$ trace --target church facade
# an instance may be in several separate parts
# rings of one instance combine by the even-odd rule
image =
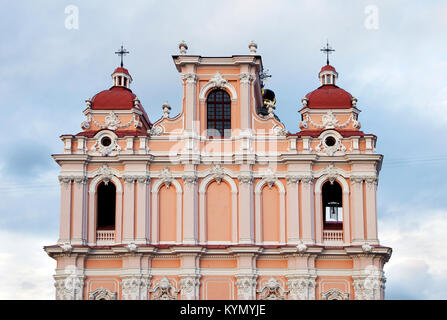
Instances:
[[[169,104],[163,104],[159,121],[151,122],[138,98],[129,88],[133,80],[128,70],[121,65],[112,74],[113,86],[86,100],[81,133],[62,135],[63,151],[52,158],[61,166],[59,178],[61,187],[60,234],[57,243],[43,248],[57,263],[55,275],[56,299],[249,299],[288,299],[292,300],[335,299],[384,299],[385,277],[382,268],[391,255],[391,249],[379,243],[377,228],[377,184],[383,156],[375,152],[376,135],[361,132],[356,98],[338,86],[338,73],[328,62],[319,73],[319,87],[305,96],[297,108],[301,118],[299,133],[289,133],[275,114],[276,100],[273,91],[264,88],[265,72],[255,43],[249,43],[249,54],[226,57],[204,57],[187,54],[187,44],[179,44],[180,54],[172,57],[183,85],[182,112],[171,117]]]

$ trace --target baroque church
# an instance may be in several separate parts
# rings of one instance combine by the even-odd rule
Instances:
[[[183,86],[181,114],[172,115],[169,103],[162,104],[160,120],[151,121],[136,94],[131,91],[132,77],[122,61],[125,50],[121,46],[121,65],[112,72],[112,86],[86,100],[81,133],[60,135],[63,145],[61,153],[51,155],[60,167],[60,228],[57,243],[43,248],[57,263],[55,274],[56,299],[126,299],[143,300],[208,299],[239,300],[278,299],[282,300],[383,299],[385,284],[383,267],[390,257],[392,249],[379,243],[377,227],[377,184],[383,156],[375,152],[377,136],[361,131],[357,99],[338,86],[339,73],[327,61],[318,74],[318,87],[303,97],[297,107],[300,132],[289,132],[275,113],[276,101],[274,92],[264,87],[267,76],[255,42],[250,42],[248,54],[225,57],[206,57],[188,54],[188,45],[183,41],[179,46],[179,54],[172,57]],[[333,50],[327,45],[322,51],[328,54]]]

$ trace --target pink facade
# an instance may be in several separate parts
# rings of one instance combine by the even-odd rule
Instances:
[[[57,244],[45,247],[46,252],[57,261],[55,279],[56,299],[383,299],[385,279],[382,268],[391,255],[391,249],[380,245],[377,230],[377,208],[376,189],[383,156],[375,152],[376,135],[361,132],[356,99],[335,84],[339,75],[332,66],[324,66],[319,73],[320,87],[303,98],[302,105],[296,107],[301,116],[300,133],[289,133],[275,114],[275,95],[263,87],[263,64],[254,44],[250,43],[250,54],[227,57],[206,57],[187,55],[185,43],[180,45],[181,54],[172,57],[183,84],[183,112],[172,118],[170,114],[171,107],[166,103],[162,106],[162,117],[152,124],[140,102],[130,89],[132,78],[126,68],[117,68],[112,75],[114,86],[87,100],[81,132],[75,135],[62,135],[63,152],[52,156],[61,167],[60,177],[61,187],[60,234]]]

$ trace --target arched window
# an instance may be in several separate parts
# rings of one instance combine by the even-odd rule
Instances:
[[[116,195],[116,189],[115,185],[111,182],[107,183],[101,182],[98,187],[97,192],[97,230],[115,230],[115,217]]]
[[[223,90],[214,90],[208,95],[207,102],[207,135],[211,137],[226,137],[231,136],[231,100],[229,94]]]
[[[343,227],[343,214],[342,193],[342,189],[340,185],[336,182],[332,183],[328,181],[322,187],[323,214],[324,225],[324,229],[329,230],[341,230]]]

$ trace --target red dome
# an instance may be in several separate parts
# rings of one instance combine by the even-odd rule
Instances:
[[[91,109],[132,109],[134,105],[134,99],[136,96],[129,88],[115,86],[107,90],[102,91],[95,95],[91,100]]]
[[[324,66],[323,66],[320,72],[325,71],[327,70],[336,72],[336,71],[334,67],[330,65],[326,65]]]
[[[351,108],[352,104],[351,99],[352,99],[352,95],[346,91],[334,85],[324,85],[309,93],[305,96],[308,100],[307,105],[310,108]]]
[[[125,68],[121,67],[118,67],[118,69],[117,67],[113,73],[122,73],[126,74],[130,76],[130,75],[129,71]]]

